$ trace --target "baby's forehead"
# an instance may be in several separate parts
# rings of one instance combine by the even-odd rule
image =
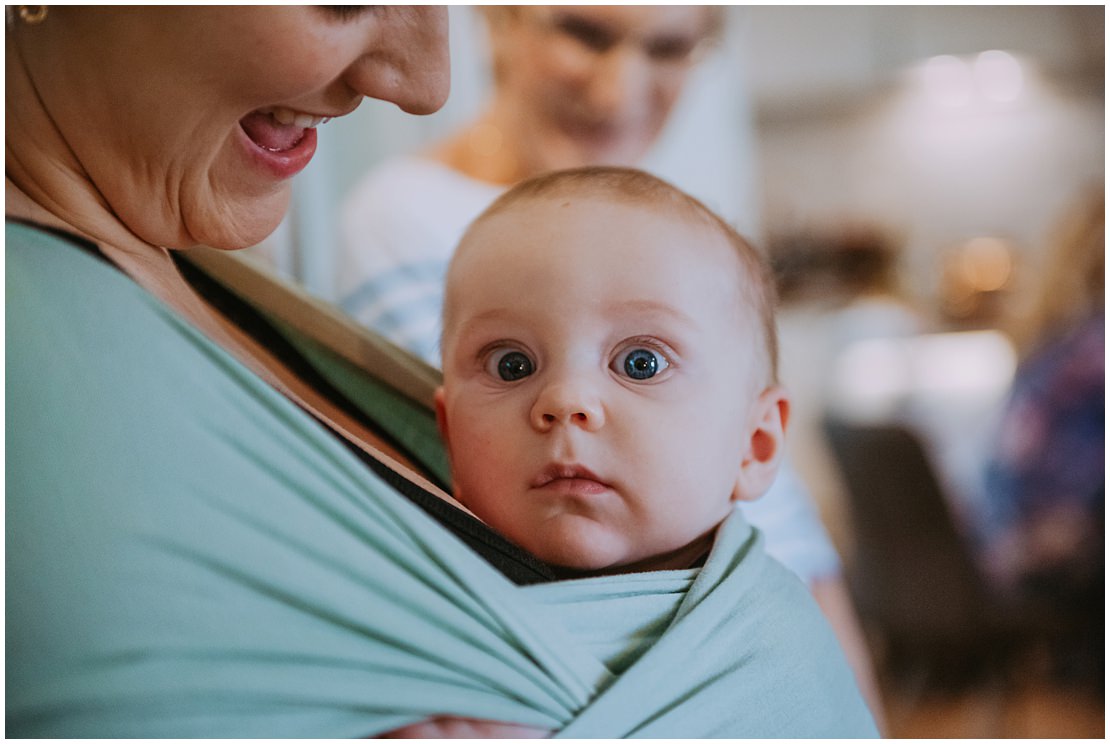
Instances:
[[[456,252],[448,278],[448,285],[461,275],[506,274],[514,270],[539,269],[552,261],[569,260],[586,270],[613,274],[638,269],[649,270],[654,262],[671,270],[709,268],[719,279],[730,279],[731,291],[747,296],[755,279],[727,232],[709,217],[672,200],[631,196],[581,189],[574,192],[545,193],[516,199],[480,216],[466,232]]]
[[[708,227],[708,221],[694,208],[676,192],[658,190],[642,192],[620,191],[598,185],[582,184],[565,184],[562,188],[536,193],[524,194],[496,205],[479,218],[477,222],[503,215],[554,208],[570,210],[576,207],[588,207],[598,211],[608,212],[617,217],[626,217],[638,214],[650,214],[668,218],[695,226]]]
[[[739,258],[738,253],[726,232],[709,217],[673,199],[621,194],[584,188],[574,192],[545,193],[518,198],[480,216],[471,226],[461,241],[457,254],[474,249],[473,245],[483,245],[493,236],[516,238],[523,243],[533,242],[538,236],[575,234],[586,225],[608,232],[613,240],[653,237],[650,230],[662,225],[670,236],[682,235],[673,247],[694,261],[695,249],[701,247]],[[559,249],[558,241],[551,241],[550,248]]]
[[[489,291],[489,281],[501,286],[519,279],[541,276],[548,282],[559,281],[568,286],[568,293],[600,291],[596,279],[605,287],[660,287],[663,293],[677,281],[685,286],[698,285],[707,296],[717,297],[746,315],[753,307],[750,301],[755,279],[749,275],[737,248],[720,227],[696,212],[656,200],[615,198],[590,193],[546,194],[519,199],[477,220],[461,243],[448,276],[448,299],[472,304]],[[638,284],[636,277],[654,277]]]

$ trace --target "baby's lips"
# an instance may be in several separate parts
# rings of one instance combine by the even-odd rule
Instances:
[[[548,465],[532,482],[532,487],[542,487],[556,480],[585,480],[594,481],[603,486],[608,485],[587,468],[576,464],[556,464]]]

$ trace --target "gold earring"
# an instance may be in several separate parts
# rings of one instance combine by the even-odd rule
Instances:
[[[20,5],[18,9],[20,19],[29,25],[36,25],[42,23],[46,18],[48,14],[48,6],[44,5],[34,6],[28,6]]]

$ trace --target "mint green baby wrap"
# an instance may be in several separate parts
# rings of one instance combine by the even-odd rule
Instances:
[[[709,560],[701,570],[646,573],[517,587],[374,475],[328,432],[117,271],[57,238],[21,226],[7,225],[7,374],[6,609],[7,735],[15,737],[368,737],[436,714],[475,717],[548,727],[570,737],[873,737],[875,729],[830,630],[800,582],[762,552],[762,538],[737,513],[724,525]]]

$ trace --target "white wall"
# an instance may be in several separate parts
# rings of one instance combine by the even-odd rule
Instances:
[[[757,115],[759,179],[765,229],[779,233],[858,220],[885,227],[904,240],[909,279],[926,301],[935,294],[943,252],[976,236],[996,236],[1010,240],[1029,273],[1035,273],[1057,222],[1083,191],[1105,179],[1104,99],[1102,93],[1104,21],[1102,7],[1012,6],[825,7],[759,7],[750,9],[744,44]],[[1024,62],[1025,86],[1017,100],[1001,103],[973,95],[965,105],[945,107],[928,98],[910,70],[933,55],[964,55],[965,60],[987,49],[1009,50]]]

